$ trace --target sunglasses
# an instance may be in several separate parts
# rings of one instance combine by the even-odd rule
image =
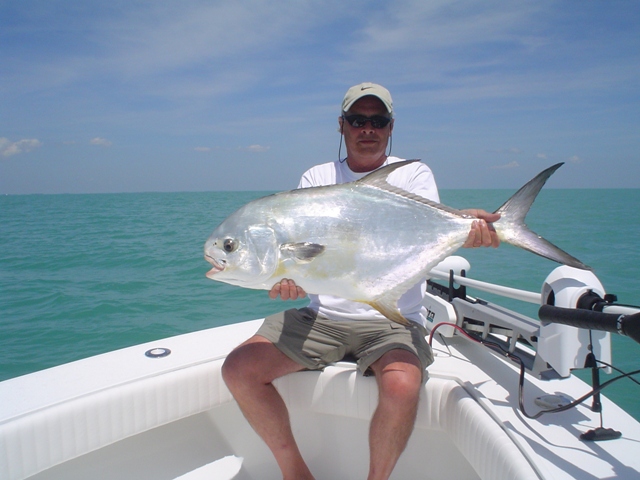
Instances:
[[[373,129],[381,129],[387,126],[391,122],[390,118],[380,115],[376,115],[369,117],[363,115],[359,115],[350,115],[341,117],[348,122],[352,127],[359,128],[364,127],[368,121]]]

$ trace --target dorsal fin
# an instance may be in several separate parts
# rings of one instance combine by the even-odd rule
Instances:
[[[420,159],[411,159],[392,163],[377,169],[358,180],[355,181],[356,184],[366,184],[381,188],[385,185],[390,186],[386,180],[389,175],[395,170],[416,162],[420,162]]]
[[[456,209],[430,200],[418,195],[409,192],[401,188],[393,186],[387,182],[388,176],[395,170],[416,162],[420,162],[419,158],[392,163],[374,171],[360,179],[354,182],[356,184],[376,188],[417,202],[463,218],[475,218]]]

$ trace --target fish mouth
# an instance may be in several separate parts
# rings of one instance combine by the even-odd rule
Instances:
[[[212,257],[205,255],[205,260],[211,264],[213,268],[206,273],[206,277],[211,278],[218,273],[224,271],[226,262],[223,260],[217,260]]]

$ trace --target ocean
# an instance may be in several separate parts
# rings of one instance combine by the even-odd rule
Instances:
[[[265,316],[288,307],[305,305],[305,301],[289,302],[269,299],[266,292],[243,289],[205,279],[208,264],[203,259],[203,244],[216,225],[241,205],[268,192],[204,192],[200,193],[140,193],[69,195],[30,195],[0,196],[0,381],[97,354],[161,338]],[[608,293],[616,294],[620,303],[640,305],[640,213],[640,189],[601,190],[543,189],[526,220],[530,228],[593,267]],[[470,277],[538,292],[555,263],[504,244],[498,249],[459,250],[471,263]],[[477,207],[493,211],[514,192],[507,190],[442,190],[442,202],[457,208]],[[639,386],[628,379],[621,379],[603,392],[640,420]],[[613,364],[626,372],[640,368],[640,346],[626,337],[613,336]],[[537,306],[508,301],[506,305],[536,316]],[[492,300],[491,294],[469,291],[473,295]],[[588,372],[580,371],[581,378],[591,378]],[[602,383],[614,376],[602,374]]]

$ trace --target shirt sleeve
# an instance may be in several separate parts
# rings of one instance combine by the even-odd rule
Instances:
[[[335,165],[332,163],[327,163],[325,164],[317,165],[306,171],[301,178],[297,188],[307,188],[312,187],[332,185],[336,183],[336,178]]]
[[[421,163],[415,176],[411,179],[409,188],[411,192],[433,201],[440,202],[439,194],[434,175],[433,174],[429,167]]]
[[[432,201],[439,202],[439,194],[434,175],[429,167],[425,164],[421,162],[415,162],[415,163],[394,171],[389,175],[388,182],[393,185]]]
[[[310,171],[306,171],[302,176],[298,185],[297,189],[303,188],[307,188],[315,186],[313,182],[312,176],[310,175]]]

